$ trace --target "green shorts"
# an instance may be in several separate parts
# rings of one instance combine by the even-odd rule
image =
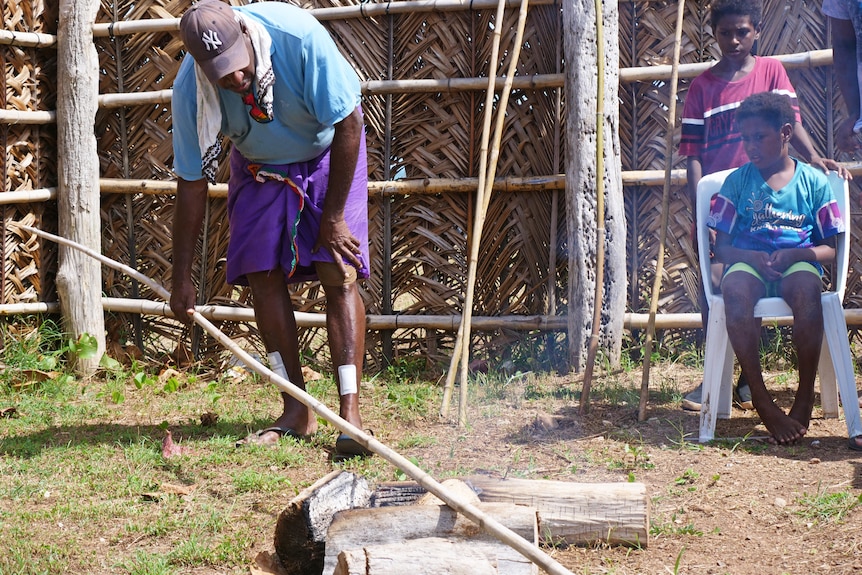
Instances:
[[[732,272],[744,272],[754,276],[762,282],[766,289],[765,297],[780,297],[780,293],[779,286],[780,280],[770,282],[765,280],[757,271],[757,270],[748,264],[740,262],[738,262],[726,268],[723,278]],[[796,262],[789,267],[782,273],[782,279],[796,272],[808,272],[813,274],[820,278],[821,274],[820,269],[811,262]]]

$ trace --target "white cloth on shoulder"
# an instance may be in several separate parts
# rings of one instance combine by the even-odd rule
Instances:
[[[222,137],[220,132],[222,117],[217,87],[209,81],[199,65],[195,64],[197,111],[197,122],[199,145],[202,155],[202,171],[208,182],[214,185],[218,164],[218,158],[222,151]],[[272,120],[273,114],[273,88],[275,80],[271,59],[271,37],[265,28],[255,20],[235,11],[235,17],[245,28],[251,41],[255,56],[255,75],[254,90],[258,107]]]

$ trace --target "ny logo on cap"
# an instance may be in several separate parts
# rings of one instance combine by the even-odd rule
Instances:
[[[222,41],[218,37],[217,31],[212,30],[208,30],[203,33],[201,39],[206,47],[207,51],[217,50],[222,45]]]

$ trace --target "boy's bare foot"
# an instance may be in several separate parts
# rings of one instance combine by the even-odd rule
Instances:
[[[774,410],[769,410],[764,414],[758,413],[771,436],[768,442],[778,445],[787,445],[795,443],[804,437],[807,432],[807,427],[795,419],[783,413],[777,406]]]
[[[806,430],[809,424],[813,408],[813,403],[802,403],[797,399],[791,408],[788,416],[798,422]]]

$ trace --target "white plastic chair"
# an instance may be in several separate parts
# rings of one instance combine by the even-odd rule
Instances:
[[[836,383],[844,411],[849,438],[862,435],[855,377],[846,324],[842,304],[848,270],[850,223],[847,213],[849,202],[849,186],[834,172],[830,172],[829,180],[845,223],[846,232],[838,236],[832,291],[823,292],[821,298],[824,320],[824,337],[818,367],[822,406],[825,417],[838,417],[838,402]],[[700,269],[709,308],[709,324],[706,328],[703,387],[700,416],[700,443],[713,440],[717,418],[730,418],[732,399],[733,351],[727,336],[724,301],[720,293],[714,293],[711,277],[711,264],[709,256],[709,230],[706,224],[712,196],[720,191],[720,187],[732,169],[707,175],[700,180],[697,191],[697,233]],[[755,317],[774,319],[792,317],[792,310],[781,297],[760,298],[754,309]]]

